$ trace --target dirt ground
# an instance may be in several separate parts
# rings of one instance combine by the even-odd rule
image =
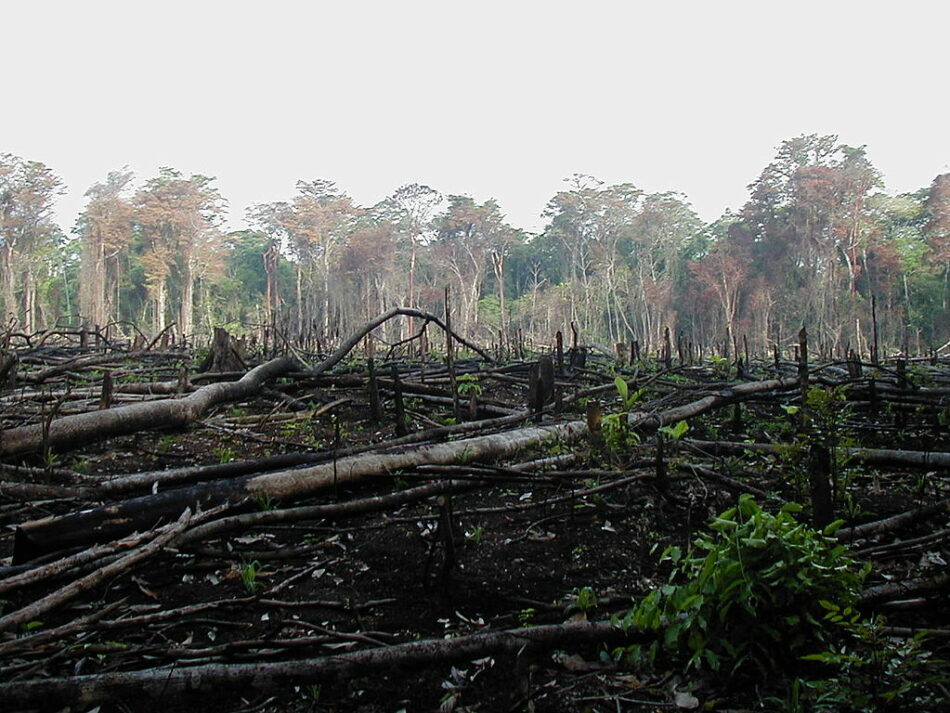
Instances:
[[[355,517],[297,521],[251,529],[169,552],[43,616],[36,629],[49,629],[119,601],[121,614],[69,637],[0,661],[0,668],[13,680],[101,673],[139,668],[217,662],[266,662],[323,656],[373,646],[584,619],[601,620],[624,610],[666,580],[656,554],[672,543],[687,547],[712,516],[735,503],[736,492],[680,467],[703,457],[683,446],[672,453],[670,491],[661,494],[654,485],[654,455],[648,441],[611,454],[585,443],[569,448],[557,445],[521,455],[519,462],[576,454],[569,466],[519,475],[503,468],[492,474],[477,466],[452,470],[422,469],[379,476],[353,489],[340,489],[292,505],[344,502],[451,477],[491,481],[469,491]],[[784,695],[785,671],[736,689],[714,678],[686,677],[674,670],[633,670],[617,664],[604,646],[519,655],[483,656],[463,663],[374,671],[365,676],[260,690],[236,687],[155,701],[123,698],[90,710],[143,711],[445,711],[651,711],[677,709],[761,710],[768,695]],[[372,424],[363,388],[300,384],[283,389],[308,410],[347,398],[351,399],[317,419],[247,423],[247,417],[274,412],[274,400],[260,399],[221,409],[187,431],[157,431],[106,440],[63,455],[56,467],[99,478],[179,466],[227,462],[303,450],[338,449],[392,438],[392,424]],[[855,476],[861,520],[877,519],[913,507],[915,473],[892,469]],[[749,456],[734,472],[756,486],[787,498],[792,492],[779,467],[760,456]],[[75,501],[7,502],[0,514],[6,525],[76,509]],[[895,626],[947,626],[948,611],[931,600],[923,606],[889,612]],[[877,582],[921,572],[921,552],[907,558],[879,561],[873,576]],[[410,400],[410,426],[417,431],[450,419],[448,409]],[[762,439],[761,423],[781,420],[781,409],[765,404],[731,440]],[[693,422],[691,436],[708,437],[728,428],[730,411]],[[494,385],[491,400],[513,406],[525,398],[518,386]],[[48,591],[48,584],[4,595],[9,611]],[[940,523],[922,522],[901,532],[903,539],[931,533]],[[950,557],[946,539],[928,550],[932,558]],[[245,509],[279,509],[285,504],[263,499]],[[12,555],[12,537],[3,537],[1,557]],[[151,616],[144,624],[123,625],[123,618]],[[49,481],[62,480],[50,467]]]

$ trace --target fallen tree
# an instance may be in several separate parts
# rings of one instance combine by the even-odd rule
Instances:
[[[581,622],[480,633],[451,639],[430,639],[329,656],[267,663],[227,664],[211,664],[188,667],[177,666],[93,675],[0,683],[0,697],[9,709],[26,708],[41,705],[45,708],[82,703],[86,705],[124,699],[147,700],[165,699],[192,693],[204,693],[234,687],[244,690],[266,691],[282,686],[300,685],[363,676],[377,671],[470,660],[490,655],[520,656],[565,647],[622,642],[630,635],[607,622]]]
[[[284,356],[267,362],[253,369],[240,379],[234,382],[209,384],[182,398],[132,404],[54,419],[48,423],[38,423],[0,431],[0,457],[34,452],[45,449],[64,450],[78,445],[154,428],[181,428],[195,421],[216,405],[248,398],[256,393],[265,382],[283,375],[296,368],[296,362]]]
[[[14,563],[20,563],[56,550],[111,540],[136,530],[151,528],[159,521],[173,517],[186,507],[211,507],[227,502],[236,503],[250,498],[295,499],[331,488],[350,484],[369,476],[390,474],[402,469],[423,465],[478,461],[509,456],[525,448],[551,439],[568,443],[576,441],[586,433],[586,422],[575,421],[553,426],[537,426],[456,441],[407,449],[394,453],[373,453],[350,457],[310,467],[247,476],[232,480],[216,481],[131,499],[115,504],[87,510],[62,517],[44,519],[22,524],[16,529]]]
[[[219,404],[246,399],[259,392],[265,382],[292,372],[298,368],[297,362],[288,357],[279,357],[256,367],[235,382],[209,384],[182,398],[133,404],[86,413],[71,415],[42,422],[0,431],[0,457],[30,453],[46,449],[63,450],[91,442],[154,428],[180,428],[192,423]],[[364,337],[385,322],[397,316],[408,316],[435,323],[460,343],[476,352],[487,361],[493,361],[488,354],[452,331],[436,316],[419,310],[403,308],[394,308],[369,321],[356,331],[329,357],[304,373],[310,377],[321,375],[343,360]],[[43,378],[60,371],[48,370],[42,374]],[[100,357],[87,359],[86,364],[95,364]]]
[[[59,549],[111,540],[138,529],[148,528],[161,519],[172,517],[186,507],[211,507],[226,502],[236,503],[249,498],[296,499],[333,487],[351,484],[369,476],[393,473],[401,469],[429,465],[472,462],[507,457],[528,447],[552,440],[573,444],[588,433],[586,421],[574,421],[550,426],[534,426],[446,443],[428,445],[390,453],[370,453],[312,466],[207,483],[142,497],[58,518],[47,518],[20,525],[16,531],[14,562],[20,563]],[[655,429],[764,392],[794,388],[798,383],[797,378],[744,383],[701,398],[689,404],[656,413],[635,413],[630,416],[631,424],[644,430]]]

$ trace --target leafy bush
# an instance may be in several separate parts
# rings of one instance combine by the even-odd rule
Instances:
[[[679,547],[668,548],[661,557],[674,565],[668,584],[651,593],[616,623],[622,627],[663,633],[648,646],[634,646],[624,650],[635,660],[652,661],[663,652],[688,665],[729,675],[774,671],[778,666],[793,667],[802,655],[822,649],[832,637],[834,627],[823,618],[822,600],[846,607],[856,602],[866,570],[857,570],[841,545],[828,536],[839,523],[832,524],[822,535],[797,522],[794,516],[802,507],[790,503],[774,515],[762,511],[750,496],[742,495],[736,508],[729,509],[713,521],[710,533],[696,540],[696,555],[684,557]]]
[[[842,631],[841,641],[833,643],[824,651],[802,658],[824,664],[830,677],[816,680],[796,679],[792,685],[793,701],[798,702],[797,708],[815,713],[879,713],[910,710],[922,711],[941,710],[946,704],[945,686],[950,682],[946,662],[935,658],[923,644],[926,634],[921,632],[909,639],[896,639],[889,636],[882,617],[863,619],[850,607],[842,608],[829,602],[821,602],[826,609],[825,619]]]

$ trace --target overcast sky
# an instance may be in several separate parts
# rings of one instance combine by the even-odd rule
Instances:
[[[425,183],[440,191],[497,199],[512,225],[537,231],[544,206],[572,173],[588,173],[608,182],[630,182],[647,191],[680,190],[707,221],[743,204],[751,183],[785,139],[805,133],[834,133],[849,145],[866,145],[890,192],[914,191],[950,169],[950,129],[947,50],[950,4],[936,0],[877,3],[838,1],[567,2],[515,0],[337,2],[101,1],[0,0],[0,55],[4,66],[0,111],[0,151],[47,163],[70,190],[59,202],[58,219],[68,231],[83,205],[86,188],[127,164],[140,182],[155,175],[160,165],[217,177],[217,186],[230,203],[230,225],[240,227],[248,204],[291,198],[298,179],[332,178],[361,205],[371,205],[407,182]]]

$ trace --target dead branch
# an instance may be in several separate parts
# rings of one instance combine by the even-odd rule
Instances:
[[[19,563],[62,548],[117,538],[136,529],[149,529],[158,519],[172,517],[186,507],[195,507],[200,503],[214,505],[265,496],[279,500],[300,498],[328,488],[350,485],[366,477],[390,473],[424,464],[445,464],[507,457],[530,446],[549,440],[576,441],[586,433],[586,422],[569,422],[561,425],[531,427],[385,454],[372,453],[344,458],[310,467],[249,476],[227,481],[217,481],[125,501],[119,504],[92,509],[59,518],[49,518],[20,525],[16,531],[14,562]]]
[[[908,598],[913,596],[941,591],[950,588],[950,572],[941,572],[931,577],[919,578],[889,582],[866,589],[860,598],[859,604],[866,607],[878,604],[882,602]]]
[[[923,506],[880,520],[848,528],[843,528],[837,531],[836,536],[843,541],[851,541],[865,538],[869,536],[895,530],[905,526],[934,516],[950,509],[950,499],[945,499],[938,502]]]
[[[276,358],[253,369],[236,382],[210,384],[181,399],[139,403],[87,413],[72,415],[53,420],[49,425],[48,436],[44,438],[44,424],[34,424],[0,431],[0,457],[37,451],[46,447],[58,450],[152,428],[171,428],[182,427],[196,420],[214,406],[226,402],[245,399],[257,392],[264,382],[290,372],[296,365],[290,358]]]
[[[115,561],[96,570],[91,573],[24,607],[0,618],[0,631],[11,629],[30,621],[40,614],[56,607],[103,581],[158,553],[189,527],[220,514],[222,508],[213,510],[193,516],[191,509],[186,509],[176,521],[158,530],[153,540]]]
[[[624,642],[630,635],[606,622],[580,622],[482,633],[449,639],[429,639],[329,656],[266,663],[228,664],[210,664],[187,667],[176,666],[104,674],[0,683],[0,698],[14,710],[41,704],[48,708],[70,704],[92,704],[124,699],[168,699],[190,693],[204,693],[235,687],[247,690],[268,690],[276,687],[307,684],[327,680],[352,678],[398,667],[416,667],[470,660],[490,655],[519,656],[526,649],[533,653],[560,648]]]

